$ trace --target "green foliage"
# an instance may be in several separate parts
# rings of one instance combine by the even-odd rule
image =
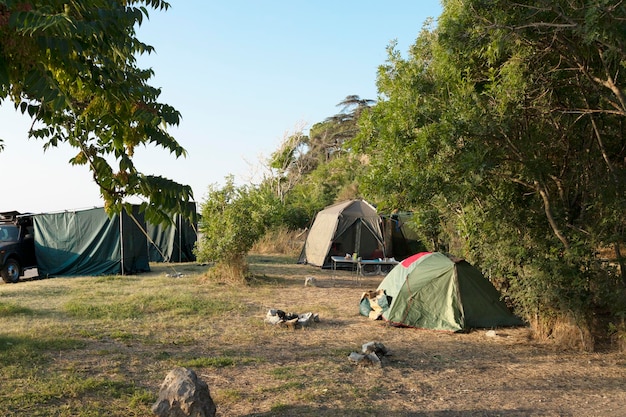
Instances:
[[[286,199],[286,204],[304,214],[307,222],[301,226],[309,226],[315,215],[319,210],[339,200],[355,198],[359,196],[355,181],[356,176],[364,167],[352,153],[346,153],[326,163],[321,164],[298,184],[293,189]]]
[[[199,314],[205,317],[215,316],[224,312],[237,310],[240,306],[236,302],[218,297],[208,301],[189,294],[178,294],[163,293],[155,295],[136,295],[123,302],[102,304],[92,299],[84,299],[78,298],[68,301],[64,306],[64,311],[74,318],[92,320],[111,319],[115,320],[136,319],[157,314],[167,313],[176,316],[194,316]]]
[[[258,188],[258,195],[263,197],[263,211],[266,215],[266,226],[271,228],[285,225],[292,229],[301,229],[309,226],[317,212],[324,207],[337,201],[359,197],[359,189],[355,180],[356,176],[364,167],[359,155],[350,148],[350,142],[358,132],[358,124],[362,115],[366,113],[374,101],[350,95],[337,105],[341,107],[340,112],[312,126],[308,135],[298,132],[287,137],[278,150],[273,153],[267,164],[273,170]]]
[[[226,178],[226,184],[221,188],[214,186],[210,186],[205,200],[201,206],[201,218],[199,224],[200,239],[196,254],[199,261],[224,263],[232,265],[240,264],[254,243],[264,232],[267,207],[263,207],[264,200],[263,195],[251,187],[243,186],[239,187],[235,186],[233,176]]]
[[[45,141],[44,149],[65,144],[77,149],[70,163],[80,165],[87,165],[100,189],[108,212],[120,212],[127,197],[136,196],[147,199],[141,208],[149,221],[160,222],[175,213],[183,213],[190,218],[193,214],[186,203],[193,200],[191,188],[163,178],[143,174],[136,169],[132,159],[136,146],[147,145],[162,148],[177,157],[185,156],[186,152],[167,131],[167,127],[179,124],[180,114],[173,107],[158,102],[160,90],[147,84],[154,72],[137,68],[136,55],[153,52],[152,47],[136,39],[136,29],[148,15],[148,9],[168,9],[170,4],[162,0],[60,2],[48,0],[38,2],[0,1],[0,103],[8,97],[21,112],[29,115],[34,120],[29,136]]]
[[[367,154],[370,164],[358,179],[362,192],[381,202],[380,208],[414,209],[417,229],[432,248],[445,247],[459,252],[483,268],[526,317],[564,315],[574,318],[582,327],[590,326],[593,310],[609,305],[603,285],[623,294],[626,277],[623,258],[616,259],[623,279],[614,281],[615,272],[595,255],[599,249],[610,246],[620,249],[625,241],[626,176],[624,130],[626,124],[625,75],[626,3],[595,1],[581,3],[542,1],[530,5],[508,1],[446,1],[436,29],[426,26],[404,60],[391,44],[386,65],[379,67],[378,80],[379,95],[385,97],[361,119],[362,130],[351,146]],[[610,308],[616,313],[625,309],[622,304]]]
[[[45,362],[47,359],[43,354],[50,351],[60,351],[77,349],[83,347],[83,342],[73,338],[65,338],[43,337],[34,338],[30,337],[22,337],[2,336],[0,339],[0,364],[8,370],[8,367],[13,366],[17,367],[16,372],[21,368],[27,368],[37,364]]]
[[[31,309],[10,303],[0,303],[0,316],[5,317],[23,315],[33,315],[35,312]]]
[[[26,389],[17,389],[11,399],[13,404],[4,403],[10,406],[4,415],[15,416],[23,415],[36,416],[45,416],[49,415],[47,411],[42,411],[61,401],[65,403],[62,408],[61,415],[70,415],[80,417],[101,416],[103,407],[111,399],[125,403],[126,412],[137,416],[147,408],[148,400],[155,401],[156,397],[140,387],[126,381],[117,381],[102,377],[88,377],[72,376],[61,379],[53,374],[31,382]],[[76,401],[77,398],[92,398],[92,401],[81,403]]]

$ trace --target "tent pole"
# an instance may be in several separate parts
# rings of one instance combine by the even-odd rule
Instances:
[[[177,227],[178,231],[178,245],[179,249],[178,251],[179,253],[178,262],[182,262],[182,220],[180,212],[177,216],[178,223]]]
[[[357,223],[356,228],[356,237],[355,248],[354,252],[358,253],[357,254],[357,257],[362,256],[360,253],[360,249],[361,235],[362,223],[360,219]]]
[[[120,242],[121,268],[121,275],[125,275],[124,270],[125,270],[124,265],[124,251],[123,230],[123,210],[120,211],[119,220],[119,228]]]

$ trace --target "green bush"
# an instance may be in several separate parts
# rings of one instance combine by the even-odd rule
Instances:
[[[264,212],[258,208],[258,192],[253,188],[243,186],[239,187],[235,186],[233,177],[229,176],[224,187],[210,186],[206,199],[201,206],[201,218],[199,224],[200,239],[196,249],[197,260],[201,262],[211,262],[236,267],[238,273],[243,275],[246,269],[245,256],[255,242],[264,233]]]

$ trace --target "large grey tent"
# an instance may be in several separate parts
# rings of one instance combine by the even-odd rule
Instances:
[[[367,258],[378,246],[383,247],[383,238],[381,228],[381,220],[375,208],[364,200],[349,200],[329,206],[317,213],[301,252],[298,263],[304,263],[322,267],[330,267],[331,247],[339,255],[352,254],[356,252],[359,257]]]
[[[33,215],[33,221],[35,240],[35,251],[40,276],[110,275],[143,272],[149,271],[148,247],[145,233],[146,225],[141,214],[136,209],[131,218],[126,212],[109,217],[102,207],[85,210]]]

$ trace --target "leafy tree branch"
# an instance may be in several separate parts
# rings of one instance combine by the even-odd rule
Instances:
[[[168,151],[177,158],[187,155],[184,149],[166,130],[180,123],[180,114],[172,106],[158,102],[160,90],[147,84],[154,72],[137,67],[137,55],[153,52],[153,48],[137,39],[135,30],[148,16],[148,8],[167,11],[169,3],[159,0],[116,1],[98,0],[61,2],[52,0],[30,1],[0,1],[0,102],[8,98],[21,111],[33,119],[30,136],[44,141],[44,149],[65,144],[78,149],[72,164],[87,165],[100,189],[106,210],[120,211],[129,197],[138,197],[145,201],[140,205],[149,221],[162,221],[175,212],[193,216],[186,202],[194,200],[191,187],[143,174],[136,169],[132,157],[137,146],[154,146]]]

